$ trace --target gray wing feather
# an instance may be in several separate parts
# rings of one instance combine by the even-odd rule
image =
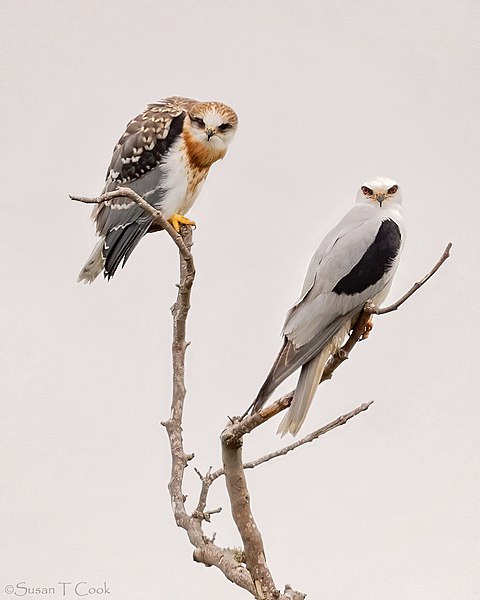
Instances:
[[[315,253],[308,268],[300,298],[289,311],[282,332],[285,337],[284,345],[255,400],[253,410],[259,410],[267,400],[276,387],[297,370],[314,359],[337,334],[338,339],[348,333],[348,327],[368,299],[382,301],[387,292],[396,267],[394,266],[389,273],[361,293],[351,294],[336,293],[332,291],[340,280],[351,271],[361,259],[374,240],[383,219],[383,213],[379,211],[372,212],[371,207],[364,205],[356,205],[344,217],[326,236]],[[307,385],[317,371],[313,367],[306,369],[302,382],[306,383],[303,387],[310,390],[303,397],[307,405],[310,392],[315,386]],[[403,233],[403,222],[399,214],[398,223]]]
[[[354,244],[348,253],[340,250],[339,255],[341,255],[343,264],[332,265],[332,256],[336,255],[337,245],[346,246],[346,239],[361,232],[356,231],[364,225],[367,217],[362,209],[358,205],[348,212],[332,230],[327,234],[314,254],[309,264],[300,297],[290,309],[287,314],[283,329],[284,335],[288,329],[290,319],[298,307],[309,297],[322,291],[331,291],[337,281],[353,267],[360,258],[364,250],[364,244],[358,245]]]
[[[102,204],[99,209],[94,215],[97,227],[97,234],[104,235],[116,228],[124,227],[138,220],[147,216],[144,210],[129,198],[124,197],[120,197],[108,202]],[[132,190],[142,197],[150,204],[159,208],[165,191],[162,187],[162,166],[160,163],[157,167],[140,178],[136,180],[124,185]],[[111,191],[111,189],[115,189],[120,186],[111,182],[106,187],[106,191]],[[151,216],[147,218],[151,221]]]
[[[265,403],[276,388],[300,367],[314,358],[334,335],[338,332],[347,321],[351,321],[359,311],[358,307],[345,315],[341,315],[335,319],[322,331],[321,335],[312,338],[309,342],[297,349],[291,341],[286,340],[273,366],[255,400],[253,410],[258,411]]]
[[[374,218],[360,206],[355,206],[326,237],[312,259],[307,275],[310,286],[308,290],[303,296],[289,311],[283,328],[283,334],[299,348],[322,333],[336,318],[348,313],[364,303],[364,301],[379,291],[374,285],[364,293],[350,296],[331,292],[335,286],[359,261],[374,239],[381,221],[381,216]],[[379,282],[377,287],[383,288],[385,282]]]
[[[360,230],[366,221],[366,215],[355,206],[326,236],[310,261],[300,298],[288,312],[282,332],[285,337],[285,342],[254,402],[253,410],[257,411],[263,406],[277,386],[304,364],[310,361],[339,330],[346,320],[358,311],[357,301],[351,305],[343,302],[331,292],[338,280],[355,265],[364,252],[362,244],[353,244],[353,250],[346,254],[341,247],[351,245],[347,239]],[[369,235],[365,247],[372,236]]]

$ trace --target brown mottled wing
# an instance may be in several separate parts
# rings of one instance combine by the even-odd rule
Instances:
[[[184,98],[171,97],[157,103],[148,105],[147,109],[128,124],[126,130],[115,147],[108,171],[104,192],[111,191],[122,186],[130,188],[145,199],[148,203],[160,209],[165,195],[168,191],[165,186],[164,163],[166,156],[182,134],[184,121],[188,108],[197,101]],[[105,276],[109,278],[113,276],[120,264],[124,264],[140,240],[149,231],[153,218],[128,198],[120,197],[96,206],[92,215],[96,222],[97,233],[104,238],[102,252]]]
[[[170,97],[157,103],[149,104],[145,111],[130,121],[114,149],[113,155],[107,172],[106,181],[103,192],[108,192],[123,186],[131,188],[142,196],[154,190],[146,199],[151,204],[158,204],[165,192],[162,188],[162,164],[166,155],[183,130],[183,122],[187,111],[196,101],[191,99],[178,97]],[[127,198],[122,197],[95,207],[92,217],[96,222],[98,235],[107,235],[112,229],[128,225],[145,214],[137,205]]]

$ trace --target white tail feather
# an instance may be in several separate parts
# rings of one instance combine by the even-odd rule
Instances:
[[[330,354],[329,347],[326,347],[315,357],[302,367],[298,382],[291,405],[281,422],[276,432],[282,436],[289,432],[293,435],[296,435],[304,422],[312,401],[321,379],[326,363]]]
[[[103,253],[104,238],[101,238],[92,251],[77,279],[77,282],[92,283],[101,272],[105,264],[105,260]]]
[[[347,314],[347,319],[337,332],[323,348],[319,354],[303,365],[291,405],[281,422],[276,432],[283,437],[288,432],[295,436],[298,432],[304,422],[314,396],[323,374],[326,363],[331,354],[335,353],[340,346],[351,327],[351,319]]]

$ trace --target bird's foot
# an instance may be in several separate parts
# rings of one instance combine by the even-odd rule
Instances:
[[[196,227],[196,223],[194,221],[187,218],[183,215],[182,215],[175,213],[175,214],[171,216],[168,220],[177,232],[179,232],[182,224],[188,225],[194,227]]]
[[[365,328],[365,329],[360,339],[362,341],[368,338],[373,328],[373,320],[371,319],[366,323]]]

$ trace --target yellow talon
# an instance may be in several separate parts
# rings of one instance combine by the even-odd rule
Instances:
[[[168,220],[177,232],[181,231],[180,230],[180,226],[183,224],[188,225],[194,227],[196,227],[196,223],[182,215],[175,213],[175,214],[171,216]]]

